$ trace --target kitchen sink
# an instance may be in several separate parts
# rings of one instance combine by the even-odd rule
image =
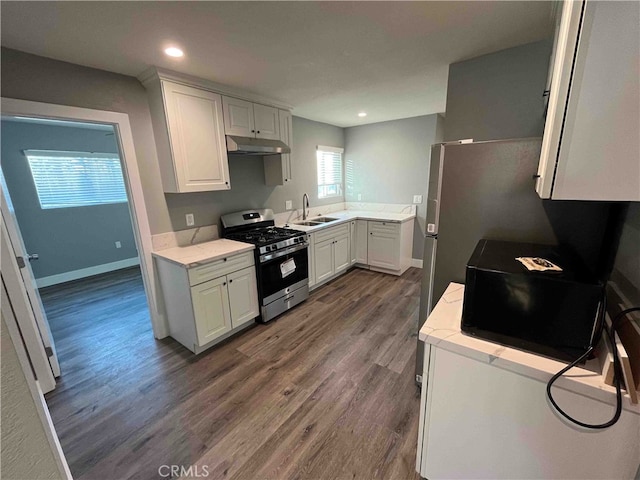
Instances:
[[[302,222],[297,222],[293,225],[311,226],[314,226],[319,225],[323,222],[309,221],[306,221]]]
[[[338,220],[339,219],[327,217],[319,217],[314,219],[313,218],[312,222],[321,223],[326,223]]]

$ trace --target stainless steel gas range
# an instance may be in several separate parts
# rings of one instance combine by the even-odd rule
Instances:
[[[269,209],[256,209],[227,214],[221,217],[222,237],[256,245],[255,254],[258,292],[262,315],[256,320],[266,322],[304,301],[309,297],[308,280],[308,237],[305,232],[275,227],[274,212]]]

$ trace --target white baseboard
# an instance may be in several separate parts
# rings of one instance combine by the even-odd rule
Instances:
[[[37,287],[41,288],[96,275],[129,267],[140,264],[139,258],[137,257],[127,259],[118,261],[86,268],[63,273],[40,278],[36,280]]]
[[[411,267],[420,268],[420,269],[423,268],[423,261],[422,259],[418,259],[412,258],[411,261]]]

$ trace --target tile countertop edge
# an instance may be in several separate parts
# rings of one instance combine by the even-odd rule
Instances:
[[[338,217],[337,220],[313,226],[309,226],[299,225],[294,222],[278,225],[297,230],[303,231],[310,233],[342,224],[354,220],[362,220],[377,221],[393,223],[403,223],[415,218],[417,214],[403,214],[388,212],[371,212],[347,210],[330,213],[322,216],[331,218]],[[306,220],[313,221],[313,217]]]
[[[419,333],[420,340],[437,347],[521,375],[546,383],[553,375],[567,365],[565,363],[463,334],[460,329],[464,289],[464,284],[450,283],[442,297],[438,302]],[[615,404],[615,388],[604,384],[600,373],[576,366],[554,383],[554,388],[561,388],[611,405]],[[623,409],[640,415],[640,404],[632,404],[629,395],[623,392]],[[597,359],[592,361],[597,367]]]
[[[212,262],[224,257],[243,253],[254,250],[255,246],[252,244],[225,239],[219,239],[211,241],[187,246],[170,248],[152,252],[153,257],[168,261],[177,265],[187,268],[191,268]]]

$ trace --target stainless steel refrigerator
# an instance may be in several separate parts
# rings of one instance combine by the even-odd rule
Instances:
[[[453,142],[433,145],[431,153],[423,262],[423,274],[418,326],[418,331],[450,282],[464,283],[466,265],[478,241],[483,238],[549,244],[564,244],[573,248],[595,271],[607,224],[610,204],[602,202],[572,202],[542,201],[536,193],[534,187],[541,147],[541,138],[530,138],[468,143]],[[424,351],[424,343],[418,340],[416,364],[416,382],[421,385]]]

